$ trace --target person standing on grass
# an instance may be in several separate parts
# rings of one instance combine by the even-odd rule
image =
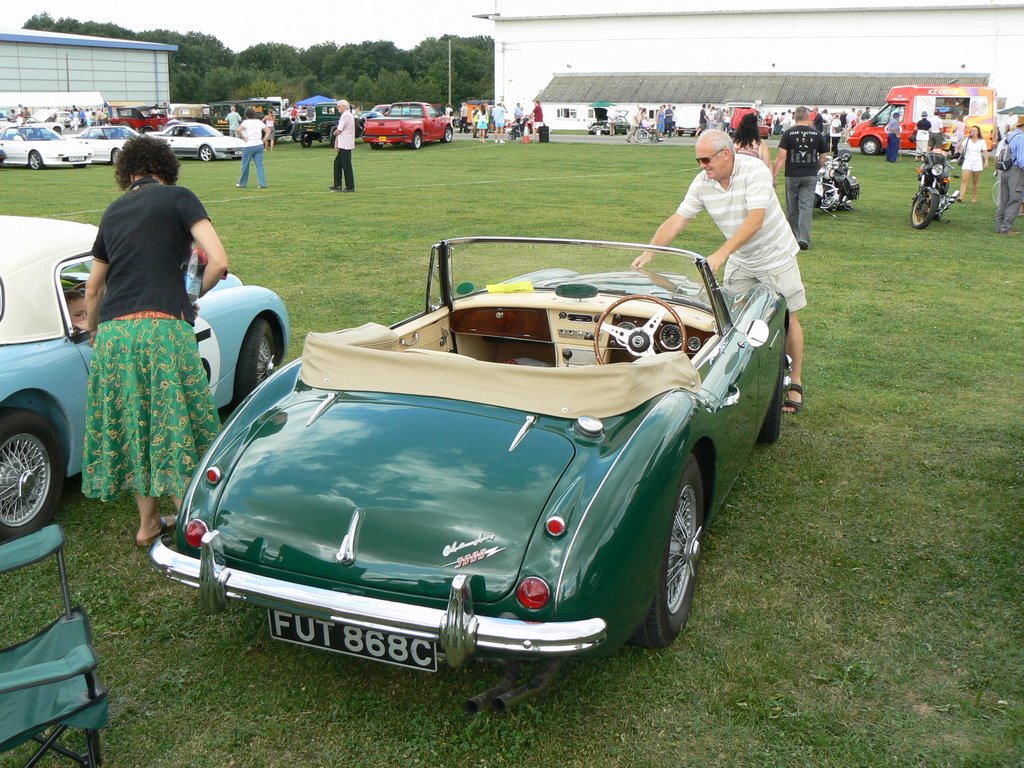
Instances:
[[[477,112],[476,123],[477,134],[481,143],[486,143],[487,137],[489,120],[487,108],[485,104],[482,104]]]
[[[1014,165],[1008,170],[1002,171],[1000,177],[1000,200],[996,213],[996,232],[1002,235],[1019,235],[1018,231],[1011,228],[1021,211],[1021,204],[1024,199],[1024,130],[1024,115],[1019,115],[1015,126],[1007,135],[1004,140],[1009,146],[1012,153]]]
[[[505,144],[504,138],[506,115],[504,104],[499,102],[492,108],[492,117],[494,125],[495,137],[495,143]]]
[[[86,285],[87,329],[94,336],[89,372],[82,469],[82,494],[105,501],[127,494],[134,494],[140,518],[134,545],[146,548],[175,524],[175,517],[161,518],[157,507],[158,497],[170,496],[176,509],[199,460],[218,432],[219,420],[197,344],[195,329],[196,309],[186,290],[184,271],[195,243],[207,254],[201,294],[209,291],[228,270],[227,255],[202,203],[192,191],[176,186],[180,164],[168,143],[142,136],[127,140],[115,164],[115,181],[126,192],[104,210],[92,250],[93,262]]]
[[[676,212],[663,222],[651,240],[651,245],[668,246],[702,210],[706,210],[726,240],[720,247],[707,257],[708,266],[715,272],[724,266],[724,287],[741,294],[762,283],[786,297],[790,322],[785,348],[792,360],[791,382],[783,406],[783,413],[799,413],[803,407],[802,367],[803,359],[803,333],[796,313],[806,306],[806,296],[796,258],[799,248],[791,230],[787,224],[772,183],[772,173],[761,159],[736,153],[729,137],[724,131],[705,131],[696,144],[696,159],[703,170],[693,180]],[[653,252],[645,251],[632,262],[633,269],[642,270],[653,257]]]
[[[901,123],[901,115],[894,111],[890,116],[889,120],[886,126],[887,145],[886,148],[886,161],[893,163],[898,162],[902,128]]]
[[[342,99],[337,102],[337,107],[340,115],[338,124],[333,133],[334,145],[337,151],[334,163],[334,183],[331,187],[331,191],[350,192],[355,192],[352,154],[355,144],[355,121],[347,100]]]
[[[544,122],[544,117],[542,108],[540,102],[535,100],[532,112],[531,128],[534,140],[539,139],[539,130]]]
[[[266,188],[266,182],[263,162],[265,137],[268,131],[273,132],[263,122],[256,118],[256,112],[251,106],[245,109],[245,118],[240,125],[236,135],[244,141],[242,153],[242,172],[237,187],[245,188],[248,182],[250,161],[255,164],[259,186],[260,190]]]
[[[270,109],[267,114],[263,119],[264,124],[269,128],[269,131],[264,133],[263,141],[265,151],[273,151],[275,146],[275,126],[276,128],[275,113]]]
[[[971,203],[977,203],[977,194],[978,180],[981,172],[987,168],[988,160],[987,145],[981,134],[980,127],[975,125],[971,127],[969,135],[965,138],[959,147],[962,160],[960,201],[965,201],[969,184],[972,188]]]
[[[236,136],[242,120],[241,116],[238,114],[236,106],[232,104],[226,119],[228,126],[228,135],[232,136]]]
[[[809,113],[806,107],[800,106],[794,111],[795,125],[784,131],[780,139],[776,159],[772,168],[772,175],[774,180],[784,165],[785,170],[786,217],[801,250],[807,250],[810,246],[810,235],[816,183],[818,170],[823,163],[828,147],[827,140],[811,124]]]

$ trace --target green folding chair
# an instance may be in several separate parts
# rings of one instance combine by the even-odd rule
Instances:
[[[30,639],[0,651],[0,752],[11,750],[29,741],[35,741],[40,745],[25,764],[26,768],[34,765],[49,751],[56,752],[87,768],[93,768],[101,763],[99,729],[108,724],[108,694],[96,676],[98,658],[92,645],[88,618],[81,608],[71,606],[63,552],[65,537],[60,525],[51,525],[38,531],[0,545],[0,574],[33,564],[56,555],[64,604],[64,614]],[[69,728],[84,729],[85,752],[76,752],[57,743]]]

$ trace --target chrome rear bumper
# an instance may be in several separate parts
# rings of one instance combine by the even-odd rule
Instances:
[[[535,622],[475,615],[467,577],[462,573],[453,579],[446,610],[350,594],[299,584],[226,567],[218,531],[211,531],[204,536],[199,559],[178,553],[158,539],[149,550],[153,566],[170,578],[200,590],[200,601],[205,611],[212,613],[224,610],[227,599],[236,599],[265,607],[437,642],[449,667],[457,667],[475,653],[482,651],[497,657],[529,659],[569,656],[595,647],[606,638],[606,622],[599,618],[562,622]]]

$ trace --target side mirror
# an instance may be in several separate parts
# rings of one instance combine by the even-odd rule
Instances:
[[[770,334],[770,330],[768,325],[764,320],[758,319],[752,321],[746,332],[746,341],[752,348],[758,348],[764,345],[767,341]]]

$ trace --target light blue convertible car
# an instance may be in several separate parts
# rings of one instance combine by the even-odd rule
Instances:
[[[81,472],[87,373],[92,350],[86,333],[75,331],[64,292],[84,285],[92,263],[91,250],[97,227],[81,223],[35,218],[0,216],[3,250],[0,254],[0,539],[20,535],[47,524],[57,508],[65,479]],[[245,285],[231,275],[200,301],[200,315],[194,327],[217,407],[236,405],[269,375],[282,358],[288,345],[289,319],[283,300],[268,288]]]

